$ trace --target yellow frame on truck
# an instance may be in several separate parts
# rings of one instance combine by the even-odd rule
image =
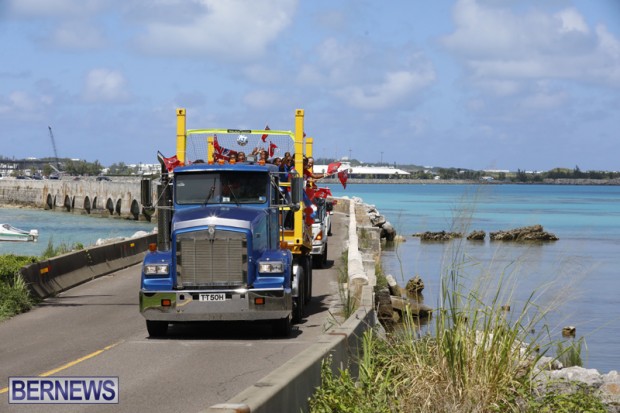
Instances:
[[[250,130],[246,133],[259,135],[266,134],[273,135],[288,136],[293,140],[294,146],[294,153],[303,156],[295,156],[295,169],[303,177],[303,160],[304,156],[312,156],[312,148],[313,138],[304,138],[304,109],[295,109],[295,131],[277,130]],[[176,155],[178,160],[184,165],[186,157],[187,136],[191,134],[203,134],[207,135],[207,159],[213,159],[213,155],[215,151],[213,135],[229,133],[229,129],[186,129],[186,109],[182,108],[176,109],[177,119],[177,136]],[[283,240],[287,248],[291,250],[294,254],[309,253],[312,248],[312,239],[311,230],[305,223],[303,217],[303,208],[294,211],[293,226],[293,230],[284,230]],[[281,186],[287,186],[291,184],[284,182]],[[291,207],[286,206],[281,208],[286,209]]]

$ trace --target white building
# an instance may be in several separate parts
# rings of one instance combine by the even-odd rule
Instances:
[[[409,172],[403,170],[388,166],[351,166],[347,163],[342,163],[338,170],[349,169],[349,177],[363,177],[371,175],[380,178],[388,178],[394,176],[410,176]],[[313,172],[318,173],[326,173],[329,165],[314,165]]]

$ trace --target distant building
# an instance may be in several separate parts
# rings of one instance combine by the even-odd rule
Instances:
[[[407,177],[411,174],[404,170],[386,166],[350,166],[350,164],[343,162],[338,170],[349,169],[349,177],[352,178],[381,179],[385,179],[403,176],[403,177]],[[329,165],[314,165],[314,173],[326,173]]]

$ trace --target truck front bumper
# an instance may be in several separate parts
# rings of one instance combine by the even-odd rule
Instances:
[[[313,244],[311,254],[314,255],[322,255],[325,249],[326,245],[326,243],[322,243],[318,244]]]
[[[190,290],[168,291],[140,291],[140,312],[148,320],[153,320],[174,322],[193,321],[229,321],[238,320],[245,321],[279,319],[289,316],[292,310],[292,293],[290,289],[279,290]],[[222,294],[226,294],[226,299],[222,301],[200,301],[200,294]]]

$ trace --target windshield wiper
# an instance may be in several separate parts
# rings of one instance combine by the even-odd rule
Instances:
[[[206,206],[211,198],[212,198],[215,192],[215,180],[213,184],[214,185],[212,185],[206,198],[204,202],[204,206]]]
[[[231,185],[229,184],[227,184],[227,186],[237,206],[241,205],[233,190]]]

